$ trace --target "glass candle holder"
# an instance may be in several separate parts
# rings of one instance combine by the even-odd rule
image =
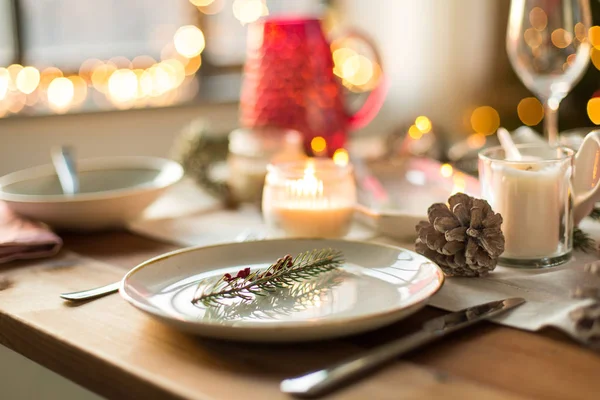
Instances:
[[[307,161],[273,164],[268,166],[263,193],[262,208],[264,218],[273,236],[324,238],[335,238],[345,236],[349,231],[353,217],[356,200],[356,188],[351,165],[338,165],[329,159],[308,159]]]
[[[503,218],[502,228],[505,238],[505,250],[499,260],[501,265],[525,268],[534,268],[547,267],[562,264],[570,259],[572,251],[573,219],[573,200],[571,194],[571,179],[573,171],[573,151],[563,147],[550,148],[546,145],[518,145],[523,160],[517,161],[506,160],[505,152],[501,147],[490,148],[479,153],[479,177],[483,196],[490,204],[493,210],[501,214]]]

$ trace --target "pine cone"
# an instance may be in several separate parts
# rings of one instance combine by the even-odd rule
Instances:
[[[588,345],[597,349],[600,349],[600,303],[593,303],[595,304],[577,308],[570,313],[570,318],[575,324],[575,330],[579,337]]]
[[[465,276],[470,277],[483,276],[494,269],[497,263],[497,259],[504,250],[504,237],[501,230],[502,218],[500,214],[494,213],[489,204],[484,200],[473,198],[463,193],[458,193],[448,198],[449,208],[446,204],[440,203],[433,204],[428,210],[428,221],[421,221],[416,227],[418,235],[416,242],[416,251],[436,262],[447,276]]]

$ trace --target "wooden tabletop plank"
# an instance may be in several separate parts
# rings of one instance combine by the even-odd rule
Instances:
[[[278,384],[281,379],[325,366],[360,351],[360,347],[341,341],[286,345],[253,345],[205,340],[180,333],[158,323],[126,304],[117,296],[111,296],[78,306],[69,306],[57,297],[57,293],[89,287],[118,278],[122,273],[120,269],[72,254],[62,254],[59,258],[31,264],[22,264],[1,272],[2,278],[12,283],[0,293],[0,342],[78,383],[109,398],[182,398],[197,399],[238,398],[241,394],[248,399],[270,399],[287,398],[278,391]],[[331,398],[358,399],[369,397],[393,399],[403,396],[418,398],[440,398],[449,393],[464,396],[470,395],[496,399],[510,399],[518,397],[502,390],[491,390],[482,385],[441,375],[414,365],[399,362],[374,377],[336,394]]]
[[[0,272],[0,343],[108,398],[197,399],[242,398],[253,399],[282,399],[286,397],[279,393],[278,384],[281,379],[322,367],[415,329],[423,319],[441,312],[427,309],[406,320],[375,332],[344,339],[306,344],[282,345],[255,345],[204,340],[180,333],[158,323],[122,301],[117,295],[72,307],[58,298],[57,293],[98,286],[119,279],[124,271],[146,259],[176,248],[122,232],[88,236],[65,235],[66,247],[87,257],[64,252],[57,258],[28,263],[13,263]],[[471,398],[500,399],[533,398],[553,399],[566,398],[584,399],[596,397],[600,390],[595,376],[600,369],[600,357],[570,342],[498,326],[487,324],[456,335],[400,360],[375,375],[337,393],[329,398],[350,399],[399,399]],[[106,262],[94,261],[89,256]]]

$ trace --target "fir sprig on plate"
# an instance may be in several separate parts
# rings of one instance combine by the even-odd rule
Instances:
[[[248,268],[242,269],[234,276],[226,274],[212,285],[206,285],[206,282],[200,282],[192,301],[193,304],[201,303],[205,305],[222,305],[221,299],[240,299],[244,301],[252,301],[255,296],[264,296],[281,288],[290,287],[296,283],[328,271],[338,269],[344,261],[342,254],[339,250],[329,249],[322,249],[309,251],[299,254],[294,258],[290,255],[284,256],[264,270],[252,271]]]
[[[302,311],[314,306],[316,301],[344,281],[344,273],[340,270],[326,272],[309,280],[296,283],[289,287],[281,288],[275,296],[261,296],[251,301],[237,301],[231,304],[212,306],[207,307],[203,318],[213,322],[226,322],[239,319],[270,320],[280,319],[282,315],[289,315],[293,313]]]

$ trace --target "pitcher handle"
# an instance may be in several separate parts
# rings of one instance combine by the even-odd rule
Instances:
[[[386,76],[382,69],[382,73],[378,84],[369,94],[365,102],[360,109],[355,112],[348,117],[349,126],[351,130],[359,129],[367,125],[377,114],[381,108],[385,100],[388,90],[388,82]],[[361,32],[350,30],[341,35],[344,38],[354,38],[364,42],[372,49],[375,60],[381,68],[382,66],[381,58],[376,46],[370,38]]]
[[[574,222],[577,226],[581,220],[590,214],[595,204],[599,200],[600,192],[600,130],[596,130],[588,133],[575,157],[575,172],[573,181],[574,203]]]

